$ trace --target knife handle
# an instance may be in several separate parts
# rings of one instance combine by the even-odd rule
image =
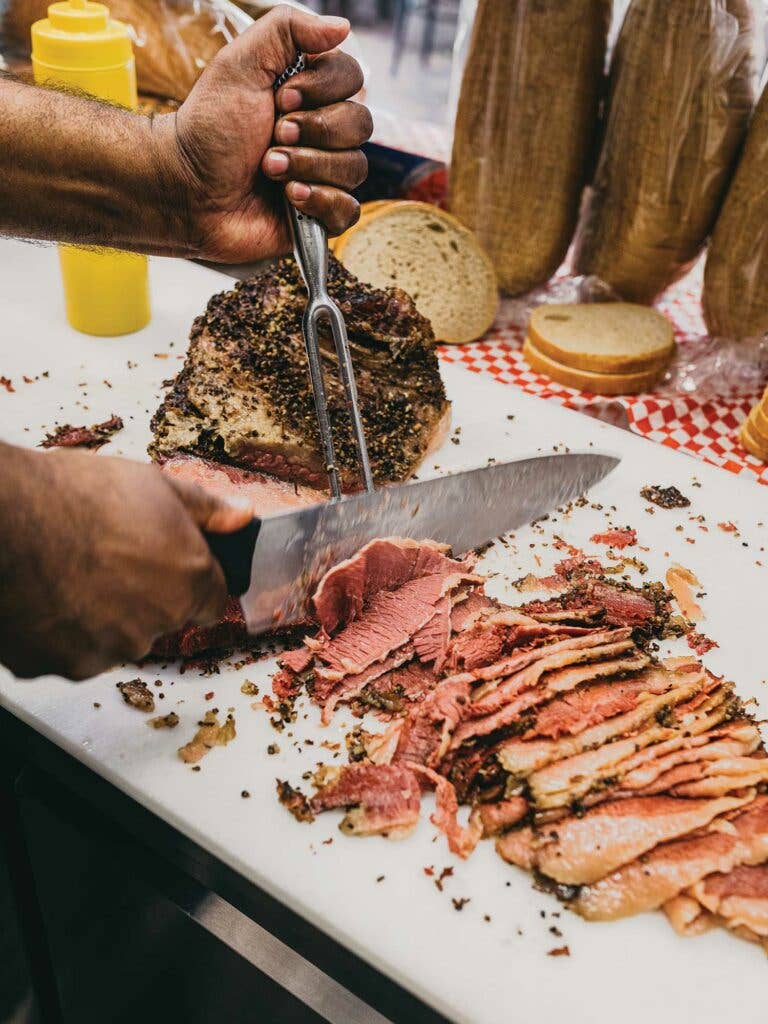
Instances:
[[[247,591],[250,585],[252,562],[256,543],[260,530],[261,522],[260,518],[253,518],[245,527],[230,533],[204,533],[205,539],[213,555],[221,565],[225,578],[229,595],[239,597]]]

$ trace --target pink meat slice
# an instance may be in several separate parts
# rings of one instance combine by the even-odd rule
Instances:
[[[498,678],[503,680],[487,692],[488,688],[484,687],[476,693],[471,710],[473,714],[489,714],[500,709],[516,694],[537,684],[544,674],[573,665],[596,661],[625,653],[634,649],[634,645],[624,629],[592,636],[579,637],[557,643],[548,647],[539,648],[520,657],[516,666],[513,659],[507,659],[507,665],[514,666]],[[487,678],[486,669],[482,674]]]
[[[416,775],[403,765],[373,764],[354,764],[328,770],[322,784],[309,803],[314,813],[341,807],[351,808],[340,825],[346,833],[359,835],[384,834],[399,838],[408,834],[417,825],[420,809],[420,787]]]
[[[412,765],[413,770],[427,779],[435,788],[436,808],[430,819],[435,826],[445,834],[451,852],[465,859],[473,852],[482,835],[482,824],[477,813],[471,812],[468,827],[461,826],[458,821],[458,804],[454,786],[446,777],[420,765]]]
[[[582,631],[580,635],[566,637],[528,649],[516,651],[503,659],[474,669],[470,674],[473,681],[493,683],[497,680],[507,680],[528,667],[540,662],[544,659],[554,659],[573,651],[587,650],[604,644],[626,642],[632,633],[628,628],[618,630]],[[482,698],[487,688],[478,689],[476,696]],[[481,706],[481,700],[476,700],[474,707]],[[561,666],[553,661],[551,667],[556,668]],[[562,664],[570,663],[566,659]]]
[[[280,665],[297,675],[301,674],[309,668],[314,658],[314,652],[305,646],[293,650],[284,652],[278,659]]]
[[[494,713],[463,722],[455,733],[450,747],[456,748],[471,738],[485,736],[516,723],[525,712],[541,704],[546,704],[537,714],[535,725],[525,733],[525,737],[542,736],[554,738],[566,732],[573,734],[635,705],[639,693],[648,692],[647,681],[632,686],[633,680],[619,680],[587,687],[556,700],[551,700],[559,691],[599,678],[625,672],[638,672],[647,666],[649,658],[638,651],[630,656],[553,672],[539,686],[523,691]]]
[[[418,658],[423,662],[432,663],[436,672],[440,671],[444,663],[451,634],[451,597],[447,594],[437,603],[433,616],[413,637],[413,644]]]
[[[651,851],[591,885],[583,887],[571,905],[581,916],[591,920],[611,920],[658,908],[698,881],[714,872],[729,872],[734,866],[744,863],[759,863],[768,857],[768,797],[758,797],[736,814],[715,819],[709,827],[694,835],[661,844]]]
[[[254,515],[269,515],[284,512],[295,508],[319,504],[328,501],[327,494],[310,487],[289,483],[266,474],[208,461],[194,456],[180,454],[164,462],[161,467],[162,472],[173,479],[197,485],[219,498],[249,498]]]
[[[688,895],[696,899],[700,906],[720,923],[742,937],[762,944],[768,953],[768,864],[737,866],[727,873],[716,873],[698,882],[688,890]]]
[[[435,687],[439,680],[432,667],[417,661],[410,661],[405,664],[381,675],[370,684],[370,688],[377,693],[386,694],[394,691],[400,695],[401,699],[409,703],[416,703],[422,701]]]
[[[472,588],[464,600],[455,603],[451,613],[451,628],[453,633],[463,632],[475,624],[480,618],[497,610],[498,603],[483,593],[481,588]]]
[[[527,815],[529,808],[528,801],[522,796],[514,796],[507,799],[478,805],[478,811],[483,830],[483,835],[487,837],[497,835],[506,831],[519,822]]]
[[[378,591],[358,618],[352,621],[342,632],[320,647],[315,655],[325,665],[317,671],[318,678],[339,681],[344,675],[359,673],[375,662],[383,660],[393,651],[409,642],[434,615],[436,606],[442,597],[456,587],[467,574],[460,573],[448,575],[433,574],[410,580],[395,591]]]
[[[462,682],[443,681],[419,704],[411,708],[400,732],[394,760],[399,763],[419,764],[434,767],[441,761],[447,750],[451,735],[468,700],[469,685]]]
[[[653,602],[637,591],[624,589],[601,580],[588,579],[584,584],[575,587],[565,595],[545,601],[531,602],[523,606],[522,611],[544,622],[573,621],[589,621],[598,615],[606,625],[638,627],[647,626],[654,618],[656,611]]]
[[[429,575],[441,576],[470,573],[474,563],[457,561],[447,556],[448,547],[431,541],[419,542],[401,537],[372,540],[353,556],[332,568],[321,580],[313,597],[315,617],[321,627],[331,634],[360,616],[365,606],[381,591],[395,591],[411,581]]]
[[[593,883],[640,856],[659,844],[679,837],[708,824],[717,816],[744,805],[754,799],[754,790],[745,795],[698,800],[659,796],[630,798],[602,805],[580,817],[569,817],[543,829],[536,842],[536,864],[541,872],[561,883],[579,885]]]
[[[414,654],[413,644],[405,644],[382,661],[375,662],[359,673],[343,677],[339,683],[327,683],[321,679],[316,679],[312,692],[313,701],[322,705],[321,722],[328,725],[339,702],[350,702],[369,684],[399,668],[411,660]]]

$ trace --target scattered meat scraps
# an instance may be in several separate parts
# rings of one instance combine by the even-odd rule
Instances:
[[[718,643],[700,632],[691,631],[687,633],[686,638],[688,645],[696,655],[702,656],[711,650],[720,647]]]
[[[123,429],[124,425],[123,420],[118,416],[113,414],[107,421],[87,427],[83,426],[75,427],[68,424],[58,427],[46,436],[40,444],[42,448],[63,447],[75,447],[93,449],[98,449],[111,440],[115,433]]]
[[[702,609],[695,599],[692,588],[701,586],[700,582],[691,570],[683,566],[676,564],[667,569],[666,582],[669,589],[672,593],[684,618],[690,622],[697,622],[705,617]]]
[[[120,692],[125,702],[130,706],[144,712],[150,712],[155,710],[154,696],[144,681],[139,678],[131,680],[117,683],[116,686]]]
[[[4,387],[8,393],[15,393],[16,390],[10,378],[4,376],[0,376],[0,386]]]
[[[621,550],[629,546],[634,546],[637,542],[637,534],[635,529],[628,528],[621,528],[611,529],[602,533],[596,533],[590,538],[592,542],[606,545]]]
[[[675,485],[664,487],[658,485],[648,485],[641,489],[640,494],[644,499],[664,509],[681,508],[688,508],[691,504],[690,499],[683,495]]]
[[[179,724],[179,717],[175,712],[171,712],[168,714],[163,716],[159,716],[148,720],[147,724],[155,729],[174,728]]]
[[[278,801],[300,822],[313,822],[315,818],[306,796],[299,789],[292,786],[287,781],[276,779]]]
[[[235,719],[232,714],[228,714],[223,724],[218,722],[218,708],[206,712],[202,720],[197,723],[199,727],[192,740],[178,749],[178,755],[183,762],[190,764],[197,764],[214,746],[226,746],[236,735]]]
[[[731,521],[724,522],[718,523],[718,528],[723,532],[729,533],[733,533],[737,532],[737,526]]]

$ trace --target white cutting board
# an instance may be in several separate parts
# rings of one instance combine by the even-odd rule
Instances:
[[[52,677],[27,683],[0,675],[0,700],[4,706],[204,847],[454,1020],[482,1024],[511,1020],[577,1024],[673,1024],[688,1020],[713,1024],[737,1014],[741,1024],[764,1024],[768,1013],[768,964],[760,950],[718,931],[690,941],[677,938],[659,913],[612,924],[586,924],[531,887],[529,877],[503,863],[485,841],[466,864],[452,857],[428,820],[428,798],[416,834],[402,842],[346,838],[336,828],[340,815],[326,813],[312,827],[296,823],[274,798],[275,775],[298,782],[302,772],[334,757],[320,742],[338,742],[354,721],[342,711],[335,726],[320,728],[316,708],[304,707],[291,737],[277,734],[239,689],[245,678],[267,690],[274,663],[266,661],[203,679],[197,671],[121,669],[77,686]],[[740,694],[763,701],[768,669],[762,646],[766,628],[767,565],[768,495],[760,486],[455,366],[443,367],[461,443],[447,443],[421,475],[566,445],[619,452],[623,464],[590,495],[605,510],[582,509],[544,528],[519,530],[512,549],[494,548],[483,564],[514,579],[530,571],[546,571],[563,553],[551,549],[551,532],[591,551],[588,536],[606,527],[605,509],[615,504],[614,524],[635,526],[647,551],[629,550],[650,565],[649,579],[661,578],[670,561],[680,561],[700,574],[707,619],[701,628],[721,644],[705,658],[709,666],[737,680]],[[211,271],[181,262],[152,260],[154,320],[148,329],[130,338],[97,340],[76,335],[63,322],[55,256],[51,249],[0,242],[0,299],[3,309],[0,374],[14,379],[15,395],[0,389],[0,435],[13,442],[36,444],[55,421],[90,424],[118,412],[127,426],[105,450],[142,458],[149,435],[148,420],[161,395],[160,381],[177,371],[191,319],[227,281]],[[194,773],[174,755],[210,706],[235,708],[238,736],[227,748],[214,750]],[[182,723],[173,731],[149,729],[142,714],[124,706],[113,683],[137,676],[164,681],[158,711],[177,711]],[[647,511],[638,489],[646,483],[675,484],[694,501],[690,511]],[[423,869],[455,867],[441,895]],[[567,943],[571,957],[549,958],[546,951]],[[739,536],[716,528],[728,520],[739,526]],[[496,575],[488,589],[504,593],[504,579]],[[50,376],[30,385],[21,380],[46,371]],[[471,899],[458,913],[451,897]],[[281,752],[270,757],[265,748],[276,741]],[[690,521],[690,515],[706,515],[706,525]]]

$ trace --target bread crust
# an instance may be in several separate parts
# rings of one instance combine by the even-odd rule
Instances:
[[[675,345],[672,327],[661,314],[643,307],[630,307],[639,310],[649,318],[664,320],[668,327],[668,336],[665,342],[636,355],[618,351],[614,354],[587,350],[588,341],[580,352],[563,348],[551,337],[546,335],[546,325],[542,322],[547,315],[560,308],[574,311],[574,315],[578,316],[581,309],[588,309],[592,316],[599,315],[602,304],[591,304],[587,306],[543,306],[533,311],[529,322],[528,334],[538,350],[553,360],[574,369],[603,374],[618,374],[637,373],[661,368],[668,363],[675,351]],[[614,313],[619,306],[626,307],[630,304],[610,304]],[[633,326],[628,324],[627,331],[633,330]]]
[[[664,364],[641,372],[621,374],[598,373],[573,368],[558,362],[540,351],[527,336],[523,348],[523,355],[533,370],[569,387],[586,392],[605,395],[633,394],[649,390],[657,383],[664,369]]]

